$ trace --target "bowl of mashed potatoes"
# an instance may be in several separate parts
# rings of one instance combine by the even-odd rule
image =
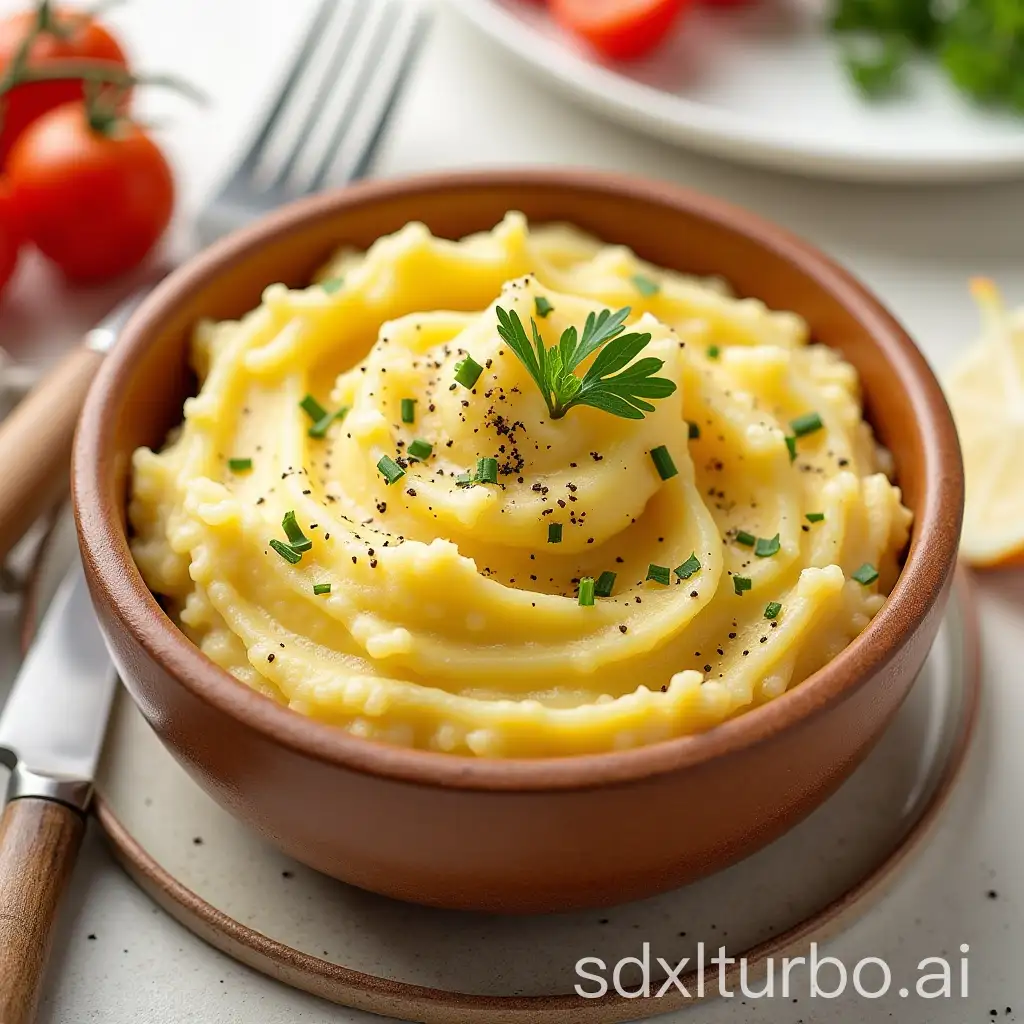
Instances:
[[[128,689],[160,737],[211,795],[295,857],[337,878],[388,895],[446,907],[527,912],[612,903],[657,892],[729,864],[779,835],[829,795],[870,748],[908,691],[935,634],[954,564],[963,498],[962,466],[949,412],[928,366],[900,327],[854,279],[804,243],[745,213],[671,186],[596,175],[517,171],[368,184],[297,204],[203,253],[162,284],[129,324],[89,397],[76,443],[74,486],[80,536],[98,616]]]

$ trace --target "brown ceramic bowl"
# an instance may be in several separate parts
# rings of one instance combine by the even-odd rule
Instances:
[[[853,278],[817,251],[771,224],[702,195],[654,182],[586,173],[517,171],[452,175],[363,185],[296,203],[199,255],[163,282],[133,318],[89,394],[77,436],[72,480],[79,533],[94,604],[123,680],[150,724],[200,785],[229,810],[299,861],[348,882],[390,896],[444,907],[533,912],[613,903],[654,894],[726,866],[779,836],[824,800],[866,755],[906,695],[936,634],[952,574],[961,523],[963,476],[955,428],[937,382],[917,349],[892,316]],[[235,317],[258,304],[262,288],[275,280],[301,285],[340,242],[362,246],[414,219],[453,239],[494,225],[508,209],[522,210],[534,221],[569,220],[609,242],[624,243],[657,265],[728,278],[739,292],[805,316],[816,339],[840,349],[862,376],[868,418],[895,458],[898,478],[916,518],[905,567],[886,605],[859,638],[823,669],[785,695],[706,733],[618,753],[545,760],[485,760],[393,747],[359,738],[291,712],[234,680],[184,638],[148,591],[129,554],[124,515],[131,452],[139,445],[159,446],[194,384],[186,365],[186,341],[196,319]]]

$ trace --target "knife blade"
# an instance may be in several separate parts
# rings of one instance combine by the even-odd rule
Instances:
[[[26,771],[53,778],[91,782],[98,762],[116,684],[116,673],[95,619],[80,559],[76,560],[60,586],[0,716],[0,748],[9,751]]]
[[[80,559],[76,560],[62,583],[0,715],[0,756],[0,761],[14,765],[0,823],[0,1023],[29,1024],[34,1018],[60,897],[68,881],[84,834],[85,817],[116,688],[116,675],[93,612]]]

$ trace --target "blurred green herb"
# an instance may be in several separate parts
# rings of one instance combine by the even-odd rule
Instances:
[[[915,51],[934,55],[957,88],[981,104],[1007,107],[1024,112],[1024,0],[837,0],[831,23],[834,31],[852,37],[843,52],[843,59],[850,76],[861,92],[872,98],[896,93],[902,84],[905,67]]]
[[[861,47],[846,47],[843,56],[843,61],[853,81],[864,95],[874,98],[895,92],[901,84],[901,72],[912,49],[907,40],[898,36],[889,36],[880,41],[871,40],[868,45]]]

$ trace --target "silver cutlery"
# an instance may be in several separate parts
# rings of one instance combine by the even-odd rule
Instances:
[[[116,675],[93,612],[80,560],[76,559],[58,593],[0,715],[0,760],[13,769],[0,822],[0,1023],[29,1024],[34,1016],[57,907],[80,847],[94,779],[116,685]]]

